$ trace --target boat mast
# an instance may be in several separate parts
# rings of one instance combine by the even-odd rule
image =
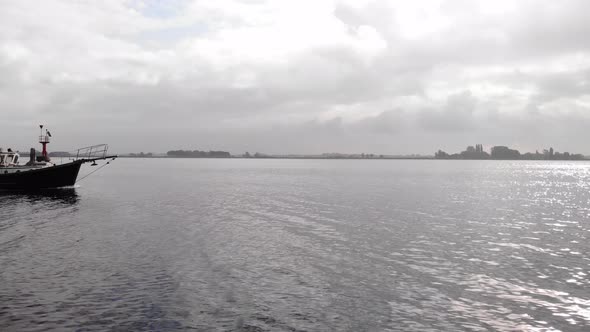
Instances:
[[[48,132],[47,130],[45,135],[43,135],[43,125],[40,125],[40,130],[39,143],[43,144],[42,145],[42,155],[44,160],[47,161],[49,160],[47,152],[46,146],[50,141]]]

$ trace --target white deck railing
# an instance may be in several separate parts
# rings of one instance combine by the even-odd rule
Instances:
[[[99,145],[95,145],[78,149],[76,152],[75,159],[74,160],[82,159],[99,158],[103,158],[107,156],[108,149],[108,145],[106,144],[101,144]]]

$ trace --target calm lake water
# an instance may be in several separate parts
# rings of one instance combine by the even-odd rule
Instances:
[[[43,193],[0,196],[0,331],[144,331],[199,330],[222,331],[590,331],[590,162],[547,162],[335,160],[120,159],[80,183],[77,188]],[[85,165],[81,176],[95,169]]]

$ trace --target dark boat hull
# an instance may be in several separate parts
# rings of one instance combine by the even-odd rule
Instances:
[[[81,165],[85,161],[74,161],[69,163],[16,173],[0,174],[0,190],[29,190],[64,187],[71,186],[75,184]]]

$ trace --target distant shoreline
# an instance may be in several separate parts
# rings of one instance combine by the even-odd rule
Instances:
[[[444,159],[431,157],[394,157],[372,158],[344,158],[312,157],[292,157],[284,156],[262,157],[244,157],[240,156],[224,157],[188,157],[166,156],[139,156],[119,155],[119,158],[138,159],[254,159],[258,160],[263,159],[268,159],[283,160],[287,159],[292,160],[415,160],[444,161],[590,161],[588,158],[580,159],[553,159],[549,160],[539,159],[463,159]]]
[[[165,153],[146,153],[142,152],[138,153],[126,153],[118,155],[121,158],[150,158],[199,159],[290,159],[313,160],[491,160],[524,161],[540,160],[549,161],[585,161],[590,160],[590,156],[586,156],[581,154],[574,154],[566,152],[562,153],[555,151],[551,148],[542,152],[528,153],[521,154],[518,150],[514,150],[504,146],[495,146],[491,148],[491,153],[485,152],[481,143],[474,146],[468,146],[466,150],[459,153],[449,154],[441,150],[436,151],[434,155],[422,155],[418,154],[398,155],[392,155],[365,153],[353,153],[349,154],[343,153],[301,154],[290,154],[280,155],[266,154],[257,152],[252,154],[248,152],[241,154],[232,154],[226,151],[172,150]],[[49,157],[54,158],[71,158],[75,155],[68,152],[59,151],[49,152]]]
[[[522,154],[518,151],[505,146],[492,146],[489,154],[481,143],[474,146],[468,146],[464,152],[450,154],[440,150],[436,151],[433,155],[410,154],[402,155],[392,155],[368,153],[346,153],[330,152],[318,154],[268,154],[257,152],[253,153],[247,152],[235,155],[227,151],[213,150],[206,151],[196,150],[171,150],[165,153],[126,153],[120,157],[137,158],[210,158],[269,159],[311,159],[326,160],[330,159],[343,160],[434,160],[438,159],[443,160],[559,160],[563,161],[568,160],[590,160],[590,157],[580,154],[565,152],[561,153],[553,150],[554,148],[544,149],[541,154],[538,150],[533,153],[528,152]]]
[[[435,160],[434,156],[416,157],[386,157],[364,158],[346,157],[342,157],[300,156],[302,157],[294,156],[275,156],[253,157],[236,156],[226,157],[192,157],[170,156],[141,156],[119,155],[119,158],[127,158],[134,159],[132,158],[157,159],[225,159],[302,159],[311,160],[315,159],[320,160]]]

